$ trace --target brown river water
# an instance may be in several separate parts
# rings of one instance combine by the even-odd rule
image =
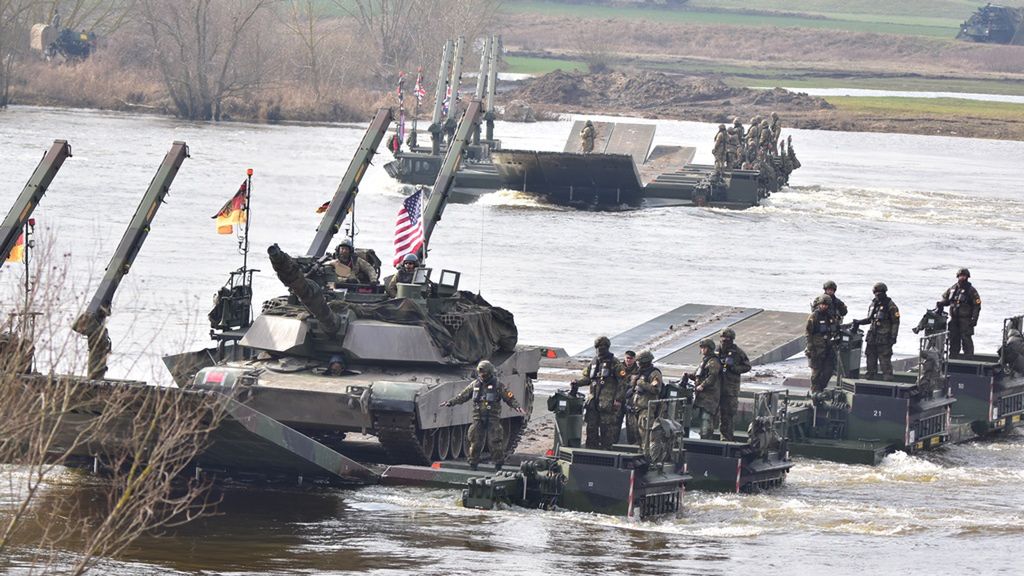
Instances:
[[[1019,169],[1024,163],[1024,143],[920,136],[793,130],[794,142],[803,164],[788,191],[774,195],[763,207],[742,211],[666,208],[617,213],[578,212],[552,207],[507,191],[490,195],[473,205],[450,205],[435,232],[431,261],[463,272],[463,285],[515,313],[522,343],[560,345],[572,352],[584,349],[597,333],[614,334],[686,302],[696,302],[804,311],[824,279],[833,278],[854,315],[866,312],[872,283],[885,280],[909,325],[953,282],[956,268],[968,265],[984,301],[976,342],[979,351],[995,352],[1002,317],[1024,312],[1024,253],[1020,233],[1024,210]],[[485,573],[778,574],[1018,573],[1024,540],[1024,435],[950,446],[925,456],[892,455],[878,468],[799,460],[783,489],[760,495],[688,494],[680,518],[638,524],[599,515],[514,509],[488,512],[461,509],[454,491],[376,487],[348,490],[270,490],[246,487],[225,489],[219,515],[138,542],[121,560],[104,562],[101,572],[116,574],[452,574]],[[116,302],[110,328],[115,344],[111,375],[167,382],[159,356],[208,345],[204,318],[214,292],[240,263],[233,237],[216,235],[211,217],[239,186],[247,167],[254,168],[253,235],[257,301],[281,293],[263,250],[275,241],[287,251],[304,252],[319,221],[314,209],[331,196],[365,127],[192,124],[164,118],[17,106],[0,114],[0,205],[9,206],[54,138],[68,139],[74,150],[35,214],[40,235],[71,268],[64,310],[69,324],[100,275],[170,142],[185,139],[192,149]],[[357,243],[387,254],[400,190],[382,171],[385,151],[365,179],[356,211]],[[497,131],[508,148],[561,149],[570,121],[499,125]],[[659,120],[656,143],[699,146],[697,161],[709,162],[714,125]],[[90,498],[90,479],[69,471],[47,488]],[[23,272],[8,263],[0,274],[0,286],[10,302]],[[0,570],[28,574],[27,553],[6,559]],[[781,374],[807,371],[799,358],[773,367]],[[909,353],[917,347],[906,328],[896,352]],[[12,505],[11,490],[1,483],[0,508]]]

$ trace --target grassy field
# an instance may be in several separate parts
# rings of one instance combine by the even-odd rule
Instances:
[[[882,115],[888,117],[902,117],[911,118],[934,117],[948,118],[961,117],[1018,122],[1024,121],[1024,104],[987,102],[950,98],[851,97],[829,97],[825,99],[841,111],[857,113]]]
[[[508,66],[506,71],[511,73],[530,74],[544,74],[559,69],[566,71],[586,70],[586,64],[580,61],[567,60],[563,59],[517,56],[507,55],[503,59]]]
[[[610,6],[586,6],[540,1],[517,1],[506,3],[502,10],[508,13],[530,13],[555,16],[583,16],[589,18],[647,20],[671,23],[765,27],[796,27],[923,36],[952,39],[956,34],[959,24],[977,7],[965,10],[962,15],[928,16],[909,14],[854,12],[843,8],[843,1],[821,1],[821,12],[810,12],[803,2],[704,2],[708,10],[688,10]],[[780,11],[780,15],[752,12],[751,9]],[[885,2],[874,2],[884,9]],[[830,6],[836,11],[823,11]]]

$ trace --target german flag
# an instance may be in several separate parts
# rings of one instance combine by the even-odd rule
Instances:
[[[221,209],[212,218],[216,220],[217,230],[218,234],[231,234],[234,232],[233,225],[241,225],[245,223],[247,219],[246,208],[245,204],[247,188],[247,184],[244,180],[239,189],[229,201],[225,203]]]
[[[330,205],[330,201],[326,201],[320,206],[316,209],[316,214],[321,214],[325,212],[329,209]]]
[[[11,250],[5,261],[11,263],[18,262],[24,262],[25,255],[24,234],[23,232],[18,238],[15,245]]]

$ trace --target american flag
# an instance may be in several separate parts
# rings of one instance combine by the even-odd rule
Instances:
[[[425,97],[427,93],[422,83],[422,75],[418,75],[414,88],[414,95],[417,101],[421,101]]]
[[[447,114],[449,109],[449,105],[451,100],[451,88],[449,85],[446,90],[446,94],[443,100],[442,105],[442,113]]]
[[[398,212],[396,223],[394,244],[395,248],[394,266],[398,266],[405,255],[418,252],[423,246],[422,204],[424,195],[423,190],[419,189],[403,201],[403,205]]]

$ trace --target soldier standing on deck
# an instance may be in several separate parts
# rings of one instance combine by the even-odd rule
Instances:
[[[712,153],[713,153],[715,169],[717,173],[721,174],[727,168],[728,135],[724,124],[720,124],[716,133]]]
[[[891,380],[893,373],[891,358],[893,353],[892,348],[897,340],[900,320],[900,314],[897,306],[887,295],[887,286],[880,282],[875,284],[873,288],[874,298],[869,309],[868,317],[862,320],[853,320],[854,327],[865,324],[870,325],[865,341],[865,348],[867,375],[867,379],[877,379],[880,365],[883,380]]]
[[[610,340],[605,336],[596,338],[594,346],[598,354],[583,371],[582,378],[572,381],[571,386],[574,393],[581,386],[590,386],[590,392],[587,398],[584,419],[586,427],[585,447],[590,448],[610,449],[617,439],[620,431],[615,428],[620,424],[619,414],[623,407],[626,390],[626,369],[610,351]]]
[[[718,356],[722,371],[722,376],[720,400],[720,432],[723,440],[734,441],[734,418],[738,410],[738,399],[740,391],[741,374],[749,372],[751,367],[748,357],[744,351],[735,344],[736,333],[732,328],[726,328],[721,332]]]
[[[830,295],[824,294],[817,297],[813,302],[814,309],[809,316],[806,325],[806,334],[807,347],[805,351],[811,371],[811,392],[821,392],[826,388],[835,370],[835,363],[836,359],[833,338],[838,328],[830,312],[832,301]]]
[[[842,324],[842,320],[848,313],[848,309],[844,302],[836,296],[837,285],[833,280],[828,280],[823,285],[824,294],[830,297],[831,303],[828,310],[830,315],[833,319],[837,330],[839,325]]]
[[[695,381],[695,396],[693,404],[696,409],[693,419],[700,423],[700,434],[702,439],[712,439],[714,430],[714,421],[719,411],[720,396],[721,366],[715,352],[715,342],[709,338],[700,341],[699,345],[702,355],[701,362],[696,372],[692,374],[686,374],[685,378]]]
[[[439,405],[443,407],[458,405],[472,399],[473,403],[473,420],[469,429],[469,461],[472,471],[477,469],[485,439],[489,446],[492,461],[499,472],[505,460],[506,441],[501,423],[501,402],[506,403],[520,414],[526,414],[512,392],[496,379],[494,365],[485,359],[477,365],[478,377],[473,381],[455,397]]]
[[[733,122],[733,132],[736,142],[736,147],[734,156],[730,163],[730,168],[737,169],[741,167],[745,158],[746,153],[745,148],[745,143],[746,134],[742,123],[739,117],[734,117]]]
[[[596,138],[596,130],[591,120],[587,120],[580,133],[581,143],[581,149],[584,154],[589,154],[593,152]]]
[[[636,382],[640,369],[636,361],[636,353],[631,350],[627,350],[624,354],[623,366],[626,372],[623,382],[627,389],[625,397],[625,403],[622,412],[620,412],[620,425],[617,429],[621,428],[621,423],[624,418],[626,427],[626,444],[639,444],[640,438],[638,431],[638,410],[634,401],[634,397]]]
[[[772,139],[772,146],[773,150],[778,150],[778,146],[781,133],[781,122],[777,112],[773,111],[770,116],[771,116],[770,127]]]
[[[950,347],[950,354],[959,354],[962,346],[963,355],[974,355],[973,333],[979,317],[981,305],[980,295],[969,281],[970,271],[966,268],[961,268],[957,273],[957,283],[945,291],[941,301],[937,302],[937,306],[949,306],[949,319],[947,327],[949,333]]]
[[[638,425],[640,433],[640,445],[643,451],[652,462],[659,462],[664,460],[667,455],[666,439],[659,422],[663,409],[663,404],[651,401],[658,400],[661,396],[663,385],[663,376],[660,370],[653,366],[653,354],[649,351],[643,351],[638,357],[638,372],[633,378],[635,383],[634,404],[638,410]]]

